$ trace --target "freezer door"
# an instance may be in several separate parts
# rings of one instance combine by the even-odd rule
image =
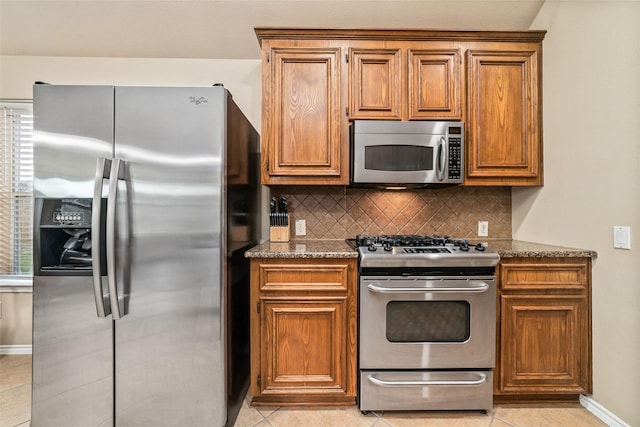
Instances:
[[[33,383],[31,425],[35,427],[67,427],[72,426],[95,427],[113,426],[113,372],[112,319],[96,317],[92,280],[90,276],[35,276],[33,294]]]
[[[34,108],[34,197],[61,198],[91,198],[93,194],[93,185],[96,172],[96,161],[98,157],[111,158],[113,147],[113,111],[114,107],[113,86],[63,86],[38,84],[33,86]]]
[[[150,88],[116,87],[115,158],[122,161],[122,181],[118,190],[117,245],[118,293],[121,319],[116,320],[116,426],[223,426],[226,420],[226,407],[223,318],[224,246],[223,160],[224,156],[226,92],[223,88]]]
[[[112,319],[97,317],[93,281],[88,272],[79,271],[41,277],[36,268],[33,289],[33,389],[31,425],[36,427],[113,426],[113,348]],[[42,198],[91,199],[93,192],[97,156],[111,158],[113,139],[113,86],[91,87],[34,85],[34,186],[36,198],[34,237],[34,256],[37,261],[41,254],[39,227],[41,219]],[[50,232],[59,232],[63,240],[73,228],[65,229],[43,224]]]

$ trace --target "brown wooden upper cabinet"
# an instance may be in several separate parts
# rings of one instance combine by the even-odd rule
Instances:
[[[352,47],[349,52],[349,115],[351,119],[425,120],[431,119],[460,120],[462,116],[461,103],[461,63],[460,54],[457,49],[432,47],[428,48],[421,43],[397,43],[398,47],[389,48],[375,47]],[[389,46],[394,46],[393,42],[385,44]]]
[[[403,87],[406,87],[401,49],[384,49],[366,48],[364,49],[350,49],[349,56],[350,67],[349,86],[350,93],[349,100],[349,114],[352,119],[402,119]]]
[[[519,44],[493,43],[486,46],[474,46],[467,51],[468,103],[468,116],[466,122],[467,137],[466,141],[467,162],[466,185],[543,185],[542,162],[540,59],[540,43],[525,43]]]
[[[263,73],[262,154],[262,184],[281,184],[349,185],[349,124],[354,119],[390,120],[462,120],[465,124],[466,140],[465,157],[466,161],[465,186],[534,186],[543,184],[541,68],[542,42],[546,31],[443,31],[412,29],[393,30],[255,28],[262,48]]]
[[[348,126],[342,110],[342,93],[341,70],[343,66],[343,49],[328,42],[313,41],[302,43],[291,41],[264,40],[262,44],[263,55],[262,162],[262,184],[320,184],[345,185],[349,183],[348,155],[349,151]]]

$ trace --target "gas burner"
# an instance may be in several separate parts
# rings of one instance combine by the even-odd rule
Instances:
[[[358,235],[356,238],[356,246],[359,247],[363,246],[380,245],[386,248],[393,247],[406,247],[443,246],[452,244],[456,246],[461,246],[468,245],[468,242],[464,239],[452,239],[448,236],[441,236],[435,235],[431,236],[425,235],[384,235],[374,236]]]
[[[458,266],[494,266],[500,258],[496,252],[487,248],[481,243],[473,244],[462,238],[452,238],[448,236],[430,235],[381,235],[375,236],[359,235],[354,239],[350,240],[351,244],[358,250],[361,267],[404,267],[443,266],[447,267]]]

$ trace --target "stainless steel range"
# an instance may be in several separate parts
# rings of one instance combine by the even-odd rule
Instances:
[[[350,242],[359,250],[359,403],[361,411],[389,410],[490,410],[493,406],[493,380],[492,369],[495,364],[495,314],[496,282],[494,270],[499,260],[498,254],[481,244],[471,244],[465,240],[446,237],[413,235],[389,236],[359,236]]]

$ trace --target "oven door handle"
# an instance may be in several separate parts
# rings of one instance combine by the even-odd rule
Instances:
[[[460,293],[481,293],[489,290],[489,286],[487,283],[480,281],[469,281],[470,286],[440,287],[388,287],[378,286],[371,283],[366,286],[370,291],[378,293],[449,293],[453,292]]]
[[[379,386],[386,387],[413,386],[421,387],[422,386],[477,386],[485,384],[487,380],[487,376],[482,373],[477,373],[478,379],[474,380],[404,380],[394,381],[382,380],[369,373],[367,377],[370,382]]]

